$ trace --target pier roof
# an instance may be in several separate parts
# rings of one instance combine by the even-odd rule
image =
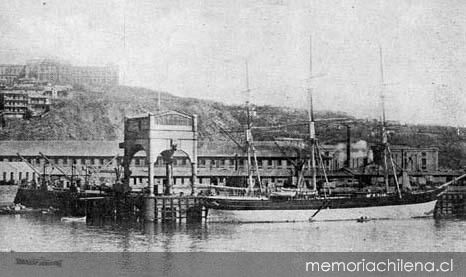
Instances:
[[[98,141],[94,140],[84,141],[80,140],[72,141],[57,141],[53,140],[47,141],[43,140],[35,141],[15,141],[0,141],[0,156],[16,156],[18,152],[21,156],[31,157],[38,156],[40,152],[47,156],[64,157],[76,156],[77,157],[112,157],[117,155],[123,156],[123,149],[119,149],[119,141]],[[205,141],[199,143],[198,156],[202,157],[243,156],[247,154],[240,147],[230,141],[221,141],[209,142]],[[285,155],[291,157],[296,155],[296,151],[292,150],[294,145],[279,141],[278,143],[283,150],[280,150],[276,143],[272,141],[260,141],[253,143],[258,157],[282,157]],[[335,146],[329,145],[322,145],[323,151],[332,150],[336,150]],[[146,152],[140,151],[134,156],[144,157]]]

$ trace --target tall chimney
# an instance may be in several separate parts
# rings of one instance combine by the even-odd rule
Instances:
[[[349,125],[347,125],[347,134],[346,157],[347,157],[345,166],[348,168],[352,167],[351,166],[351,130]]]

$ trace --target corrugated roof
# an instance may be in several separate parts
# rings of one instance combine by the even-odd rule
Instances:
[[[123,150],[119,148],[119,141],[0,141],[0,155],[5,156],[16,156],[18,152],[23,156],[38,156],[40,151],[47,156],[88,156],[92,157],[99,156],[114,156],[117,154],[123,155]]]

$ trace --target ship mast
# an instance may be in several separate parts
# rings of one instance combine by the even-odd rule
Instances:
[[[259,183],[259,186],[262,192],[262,188],[261,179],[259,174],[258,167],[257,158],[253,142],[252,131],[251,132],[252,126],[252,114],[250,106],[250,100],[251,96],[249,84],[249,71],[247,59],[245,63],[246,77],[246,89],[247,97],[246,106],[247,124],[245,134],[247,157],[248,189],[249,194],[253,194],[254,189],[253,172],[254,170],[257,175],[257,179]],[[254,159],[254,166],[252,166],[252,159]]]
[[[308,93],[309,103],[308,112],[309,132],[309,136],[311,155],[310,159],[308,161],[308,166],[312,172],[312,191],[317,191],[317,163],[318,161],[322,167],[322,171],[324,175],[325,183],[323,191],[325,199],[327,196],[326,188],[328,187],[328,180],[325,167],[320,150],[319,149],[319,145],[316,136],[315,125],[315,121],[313,107],[313,96],[312,79],[323,76],[321,74],[317,75],[313,75],[312,60],[312,36],[310,36],[310,53],[309,60],[310,58],[309,67],[309,72]],[[317,161],[317,156],[319,160]]]
[[[393,174],[399,198],[402,198],[398,180],[396,168],[391,153],[390,146],[389,148],[387,129],[386,119],[384,90],[385,84],[384,80],[383,61],[382,47],[379,47],[380,71],[380,95],[382,110],[382,142],[384,161],[384,178],[386,193],[389,194],[388,161],[389,157],[391,165],[393,172]]]
[[[384,98],[384,88],[385,84],[384,82],[383,59],[382,49],[383,48],[379,47],[379,54],[380,76],[380,97],[382,112],[382,145],[383,149],[384,167],[384,178],[386,193],[389,193],[388,166],[387,159],[387,143],[388,141],[386,129],[385,107]]]
[[[316,169],[315,148],[316,144],[315,129],[315,124],[313,110],[312,87],[312,80],[313,76],[312,65],[312,36],[310,36],[310,56],[309,70],[310,68],[309,75],[309,85],[308,89],[309,99],[308,115],[309,127],[309,137],[310,141],[311,155],[310,159],[311,165],[309,166],[312,172],[312,191],[316,191],[317,187],[316,174]]]

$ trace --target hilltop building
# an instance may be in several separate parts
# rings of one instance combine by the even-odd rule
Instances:
[[[51,105],[50,98],[37,91],[30,91],[19,89],[8,89],[4,90],[0,90],[0,115],[3,120],[8,119],[21,119],[29,117],[38,116],[48,111]]]
[[[29,99],[28,95],[25,91],[19,90],[2,90],[0,93],[0,109],[2,112],[2,119],[11,118],[16,118],[20,119],[24,118],[28,110]]]
[[[41,85],[36,82],[29,79],[21,79],[19,83],[7,88],[0,89],[0,117],[3,121],[9,119],[20,119],[38,116],[40,116],[50,110],[51,103],[52,104],[60,99],[65,99],[70,96],[72,88],[71,86],[51,85]]]
[[[27,62],[25,65],[0,65],[0,85],[5,86],[11,86],[17,83],[22,79],[32,79],[39,83],[46,83],[54,85],[92,86],[116,86],[119,82],[119,72],[118,67],[113,65],[99,66],[77,66],[51,59],[36,59]]]
[[[10,86],[14,84],[20,78],[25,75],[25,67],[26,66],[22,65],[1,64],[0,65],[0,85]]]
[[[119,79],[119,74],[118,67],[112,65],[100,66],[77,66],[49,59],[42,59],[40,60],[33,60],[28,62],[25,67],[25,75],[29,78],[35,78],[41,82],[46,82],[52,84],[72,85],[109,86],[113,86],[118,85]]]

